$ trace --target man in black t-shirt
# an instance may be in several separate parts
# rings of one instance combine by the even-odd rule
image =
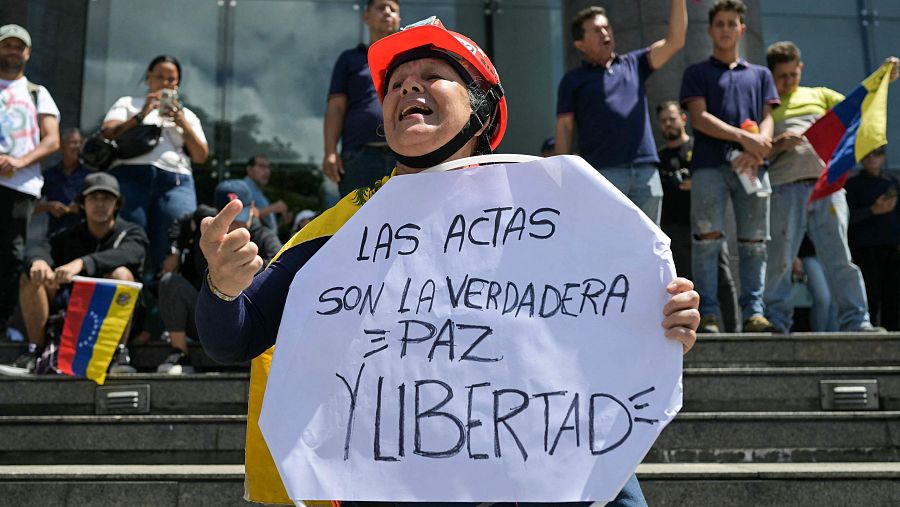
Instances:
[[[664,193],[661,210],[661,227],[672,241],[671,247],[678,275],[691,279],[691,248],[692,244],[690,207],[691,174],[688,168],[692,154],[693,140],[687,133],[685,129],[687,117],[677,101],[667,101],[657,107],[657,121],[666,143],[657,150],[660,161],[659,171]],[[719,286],[718,297],[722,311],[725,331],[736,332],[736,327],[739,317],[736,312],[737,306],[737,296],[729,264],[729,256],[727,244],[723,244],[718,267]]]

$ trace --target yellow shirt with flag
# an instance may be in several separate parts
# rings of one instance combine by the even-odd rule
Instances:
[[[822,87],[800,87],[791,93],[780,96],[781,105],[772,112],[774,123],[774,134],[776,138],[787,131],[802,134],[819,118],[844,99],[843,95],[833,90]],[[817,179],[824,167],[824,163],[809,143],[804,143],[791,150],[783,151],[777,154],[770,160],[769,173],[772,185],[780,185],[807,179]]]

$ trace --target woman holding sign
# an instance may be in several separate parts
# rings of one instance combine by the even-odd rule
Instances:
[[[414,174],[440,163],[492,152],[502,140],[507,123],[507,106],[496,70],[481,49],[469,38],[445,29],[438,19],[430,18],[374,43],[367,52],[375,86],[383,105],[385,136],[399,163],[394,174]],[[216,217],[203,220],[201,246],[210,266],[197,305],[197,323],[200,339],[208,355],[221,362],[253,361],[248,427],[247,462],[247,496],[252,500],[270,503],[290,503],[259,430],[257,422],[275,338],[278,332],[290,286],[297,272],[389,178],[385,178],[370,187],[357,190],[310,223],[287,244],[266,270],[254,277],[263,263],[244,229],[228,232],[228,225],[240,211],[242,203],[230,203]],[[685,353],[694,345],[699,317],[697,310],[699,298],[690,281],[676,277],[666,288],[671,297],[664,309],[665,336],[682,342]],[[634,476],[612,505],[642,505],[646,504]]]

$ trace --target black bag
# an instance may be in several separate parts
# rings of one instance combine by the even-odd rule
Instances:
[[[162,131],[159,125],[142,124],[125,131],[115,141],[117,149],[117,157],[121,159],[130,159],[147,153],[153,150],[159,143]]]
[[[81,150],[81,158],[85,165],[99,171],[106,171],[117,156],[117,149],[115,143],[107,139],[98,131],[86,140]]]
[[[82,161],[88,166],[100,171],[106,171],[117,158],[124,159],[130,159],[150,152],[158,145],[162,131],[159,125],[142,124],[123,132],[114,142],[108,139],[99,131],[86,140],[81,151]]]
[[[66,309],[61,309],[48,317],[45,334],[46,344],[43,351],[36,361],[34,374],[38,375],[49,374],[57,374],[61,373],[58,368],[58,355],[59,345],[67,311]]]
[[[36,361],[34,372],[35,375],[40,375],[59,374],[60,372],[58,368],[58,345],[53,342],[49,342],[45,347],[43,351]]]

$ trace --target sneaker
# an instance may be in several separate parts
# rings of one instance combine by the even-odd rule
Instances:
[[[879,326],[875,326],[868,322],[862,322],[856,332],[869,333],[873,333],[880,334],[887,333],[887,329],[883,327]]]
[[[41,351],[36,344],[29,343],[27,350],[18,356],[11,365],[4,365],[0,370],[0,374],[7,375],[28,375],[34,373],[37,361],[41,354]]]
[[[194,372],[194,368],[187,353],[177,348],[173,348],[171,353],[162,364],[158,365],[157,372],[160,373],[164,373],[172,375],[190,374]]]
[[[128,350],[124,345],[121,344],[117,346],[117,350],[110,364],[109,371],[110,374],[128,374],[135,373],[138,371],[131,364],[130,356]]]
[[[720,326],[718,317],[714,315],[707,315],[701,317],[697,333],[720,333]]]
[[[743,332],[748,333],[772,333],[777,331],[777,328],[767,319],[761,315],[754,315],[747,319],[743,324]]]

